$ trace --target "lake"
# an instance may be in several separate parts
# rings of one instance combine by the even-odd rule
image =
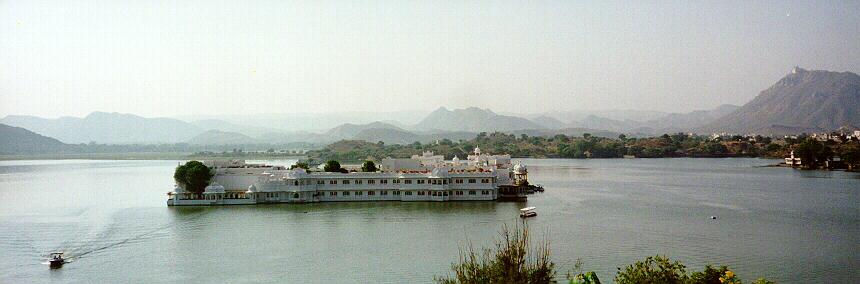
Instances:
[[[589,160],[525,159],[531,182],[544,185],[547,192],[530,196],[527,202],[400,203],[396,202],[289,204],[192,208],[169,208],[165,205],[166,193],[173,188],[172,173],[178,161],[99,161],[77,160],[0,162],[0,283],[90,282],[115,283],[138,282],[297,282],[301,283],[432,282],[434,276],[447,274],[461,247],[471,244],[476,247],[491,245],[504,223],[512,227],[519,222],[518,208],[536,205],[539,216],[527,221],[535,240],[546,239],[551,243],[553,260],[559,265],[560,277],[580,258],[585,269],[596,271],[604,282],[611,282],[617,268],[649,255],[663,254],[686,263],[688,270],[701,270],[705,263],[728,265],[748,283],[761,276],[783,283],[859,283],[860,274],[860,174],[764,167],[779,160],[735,159],[599,159]],[[47,252],[63,250],[72,260],[61,269],[51,270],[44,263]],[[270,161],[281,165],[295,161]]]

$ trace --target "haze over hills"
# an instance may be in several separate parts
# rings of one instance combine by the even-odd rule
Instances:
[[[851,72],[836,72],[817,70],[806,70],[796,66],[790,73],[742,107],[702,127],[702,131],[744,133],[779,134],[798,133],[794,131],[830,131],[845,126],[856,129],[860,122],[860,76]]]
[[[59,152],[68,148],[68,145],[61,142],[56,139],[37,134],[33,132],[23,128],[0,124],[0,154],[17,154],[48,153]]]
[[[521,117],[501,115],[495,113],[488,109],[481,109],[476,107],[472,107],[464,109],[449,110],[445,107],[441,107],[431,113],[412,128],[428,131],[436,130],[457,131],[483,132],[506,131],[529,129],[542,129],[544,127],[532,121]]]
[[[382,129],[391,130],[399,132],[406,132],[405,130],[399,127],[386,123],[377,121],[371,123],[358,125],[358,124],[346,123],[335,127],[324,133],[327,136],[334,140],[349,139],[353,138],[362,131],[376,129]]]
[[[213,129],[206,131],[191,138],[186,142],[190,144],[199,145],[237,145],[260,144],[260,141],[241,133],[235,132],[227,132]]]
[[[333,114],[323,119],[324,123],[309,128],[340,122],[331,127],[316,131],[285,129],[277,127],[298,123],[311,123],[313,115],[281,115],[235,116],[188,121],[171,118],[146,118],[130,114],[95,112],[82,118],[64,117],[53,119],[12,115],[0,119],[0,123],[22,128],[70,144],[95,142],[105,144],[130,144],[185,143],[201,145],[281,144],[299,142],[325,144],[344,139],[352,139],[402,144],[449,139],[453,140],[470,139],[479,133],[496,131],[534,136],[548,136],[557,134],[580,135],[587,132],[595,136],[615,137],[622,132],[630,136],[646,136],[677,132],[711,133],[716,132],[775,134],[835,130],[844,126],[854,130],[860,123],[860,75],[849,72],[811,71],[797,68],[744,106],[722,105],[714,109],[693,111],[688,113],[669,113],[638,111],[598,111],[612,117],[589,114],[582,116],[585,112],[551,112],[521,116],[498,114],[490,110],[475,107],[449,110],[443,106],[421,118],[421,113],[413,113],[407,121],[398,121],[399,114],[392,117],[381,114],[360,113],[361,120],[380,118],[363,124],[342,119],[356,115]],[[285,121],[287,116],[298,121]],[[245,121],[251,124],[242,124],[235,121]]]
[[[63,117],[55,119],[48,119],[30,116],[8,116],[2,119],[0,123],[24,128],[39,134],[58,139],[63,142],[73,144],[94,142],[116,144],[143,143],[172,143],[183,142],[205,130],[178,119],[166,118],[146,118],[130,114],[94,112],[83,118]]]

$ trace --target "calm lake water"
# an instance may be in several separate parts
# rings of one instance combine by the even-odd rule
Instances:
[[[531,196],[527,203],[472,202],[452,203],[331,203],[300,205],[268,205],[198,208],[167,208],[164,194],[172,188],[172,172],[178,161],[0,161],[0,283],[75,282],[79,283],[174,282],[295,282],[300,283],[431,282],[435,275],[448,274],[450,263],[458,259],[458,248],[471,242],[475,246],[489,246],[503,224],[516,225],[518,208],[536,205],[540,216],[528,220],[533,235],[550,240],[553,257],[562,272],[572,267],[576,259],[583,259],[585,269],[595,271],[608,283],[619,268],[647,255],[664,254],[684,262],[691,269],[700,271],[705,263],[729,265],[747,282],[762,276],[783,283],[860,283],[860,175],[842,172],[810,172],[760,166],[777,163],[773,160],[747,159],[628,159],[600,160],[526,160],[532,182],[545,185],[547,192]],[[73,262],[52,271],[44,263],[47,252],[65,250]],[[285,165],[294,161],[275,161]]]

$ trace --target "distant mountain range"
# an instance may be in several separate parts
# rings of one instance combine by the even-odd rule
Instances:
[[[27,129],[36,133],[54,138],[66,143],[76,144],[93,142],[115,144],[123,144],[140,143],[144,144],[157,143],[171,143],[184,142],[205,130],[186,122],[177,119],[167,118],[146,118],[130,114],[94,112],[84,118],[64,117],[53,119],[48,119],[30,116],[8,116],[2,119],[0,123]]]
[[[807,70],[797,67],[790,73],[742,107],[700,128],[704,131],[719,132],[775,134],[795,133],[799,130],[806,131],[829,131],[844,127],[855,129],[860,125],[860,76],[850,72],[836,72],[816,70]]]
[[[539,124],[530,120],[521,117],[501,115],[495,113],[488,109],[482,109],[474,107],[463,109],[448,110],[446,107],[441,107],[431,113],[412,128],[427,131],[439,130],[448,131],[490,132],[498,131],[503,132],[515,130],[532,129],[539,129],[546,128]]]
[[[68,145],[61,142],[56,139],[40,135],[23,128],[10,126],[4,124],[0,124],[0,154],[24,154],[47,153],[61,152],[67,149]]]
[[[472,138],[480,132],[504,132],[518,135],[549,136],[558,134],[579,135],[586,132],[596,136],[615,137],[622,133],[632,136],[646,136],[677,132],[711,133],[716,132],[778,134],[834,130],[841,127],[856,129],[860,122],[860,75],[848,72],[812,71],[796,68],[789,74],[744,106],[722,105],[714,109],[693,111],[688,113],[668,113],[648,111],[621,110],[553,112],[523,116],[508,114],[498,114],[490,110],[473,107],[453,110],[441,107],[421,118],[422,113],[413,113],[405,123],[402,118],[408,116],[407,112],[385,113],[354,113],[325,115],[303,114],[290,115],[283,114],[208,117],[186,121],[173,118],[146,118],[130,114],[95,112],[83,118],[67,117],[48,119],[30,116],[11,115],[0,119],[1,123],[31,131],[38,136],[26,135],[20,131],[4,130],[19,136],[41,141],[45,138],[72,144],[95,142],[105,144],[124,144],[185,143],[201,145],[283,144],[297,142],[325,144],[344,139],[351,139],[400,144],[406,144],[418,141],[424,143],[444,139],[459,140]],[[299,124],[304,126],[294,129],[285,127]],[[350,121],[349,117],[356,117],[358,122]],[[314,132],[306,129],[321,129]]]

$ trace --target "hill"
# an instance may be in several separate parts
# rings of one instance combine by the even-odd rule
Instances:
[[[541,129],[545,127],[527,119],[521,117],[501,115],[495,113],[487,109],[482,109],[474,107],[463,109],[456,109],[452,111],[444,107],[441,107],[434,111],[414,126],[414,129],[426,131],[439,130],[454,131],[486,132],[519,130],[526,129]]]
[[[665,130],[662,132],[686,132],[710,123],[735,111],[740,108],[740,106],[728,104],[724,104],[710,110],[699,110],[686,113],[671,113],[661,118],[645,122],[645,124],[651,127]]]
[[[56,139],[43,136],[23,128],[0,124],[0,154],[21,154],[44,153],[52,153],[61,152],[69,149],[71,145],[65,144]]]
[[[361,132],[365,130],[374,129],[381,129],[392,130],[398,132],[406,132],[406,131],[394,125],[382,122],[377,121],[372,123],[364,124],[356,124],[348,123],[342,124],[331,129],[324,133],[327,138],[333,140],[350,139],[354,137]]]
[[[183,142],[202,132],[200,128],[184,121],[168,118],[147,118],[130,114],[94,112],[83,118],[69,117],[63,117],[55,119],[48,119],[30,116],[6,116],[0,122],[12,126],[21,127],[42,135],[53,137],[63,142],[72,144],[93,142],[115,144],[148,143],[174,143]]]
[[[704,131],[719,132],[781,134],[787,129],[804,129],[822,131],[834,130],[847,125],[860,125],[860,78],[857,74],[849,72],[836,72],[817,70],[807,70],[797,67],[769,88],[763,91],[751,101],[735,111],[703,127]]]
[[[217,130],[209,130],[193,137],[186,142],[195,145],[236,145],[259,144],[260,142],[253,138],[243,134],[235,132],[229,132]]]
[[[535,117],[529,119],[536,123],[544,128],[551,129],[559,129],[563,128],[567,126],[564,122],[552,117],[544,115],[539,115]]]

